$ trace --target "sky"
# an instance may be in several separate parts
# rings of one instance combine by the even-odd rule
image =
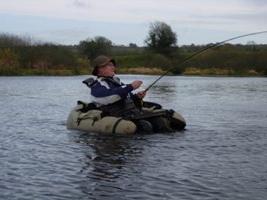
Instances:
[[[150,24],[154,22],[159,21],[167,23],[177,35],[178,45],[201,44],[205,44],[217,42],[236,36],[253,32],[263,31],[267,30],[267,0],[178,0],[7,0],[0,0],[0,33],[4,33],[13,34],[25,37],[31,37],[37,40],[62,44],[78,44],[80,41],[97,36],[103,36],[109,39],[116,45],[127,45],[132,42],[140,46],[144,46],[144,41],[148,34]],[[267,44],[267,34],[263,34],[240,39],[232,43],[245,43],[249,41],[253,41],[258,44]]]

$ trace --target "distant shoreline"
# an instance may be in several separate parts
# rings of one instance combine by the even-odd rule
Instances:
[[[11,69],[7,71],[0,71],[0,76],[68,76],[83,75],[87,75],[92,74],[90,70],[86,68],[76,70],[70,69],[47,69],[43,70],[37,69]],[[266,76],[263,71],[262,73],[258,72],[253,69],[240,71],[237,71],[233,69],[213,68],[199,68],[189,67],[184,70],[184,72],[178,75],[191,76],[226,76],[233,77],[237,76],[258,77],[264,77]],[[135,67],[127,68],[129,67],[118,68],[117,73],[120,74],[125,74],[156,75],[160,75],[166,72],[160,68],[156,67]],[[175,74],[170,73],[171,76]]]

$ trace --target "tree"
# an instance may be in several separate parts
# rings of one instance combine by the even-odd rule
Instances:
[[[170,26],[163,22],[161,22],[157,21],[157,22],[152,23],[151,22],[149,31],[148,36],[145,41],[145,42],[148,46],[148,48],[155,52],[160,53],[166,55],[170,55],[172,51],[176,49],[177,47],[176,42],[177,44],[177,37],[175,32],[173,32]]]
[[[0,33],[0,48],[8,48],[22,46],[29,46],[31,43],[30,38],[28,38],[24,37],[24,38],[14,35],[2,33]]]
[[[85,55],[90,59],[92,59],[101,54],[109,54],[111,50],[112,45],[112,41],[102,36],[96,36],[96,37],[92,39],[88,39],[83,41],[80,41],[79,45],[79,49],[81,53]]]
[[[129,43],[129,47],[132,48],[137,48],[138,47],[137,44],[133,43]]]

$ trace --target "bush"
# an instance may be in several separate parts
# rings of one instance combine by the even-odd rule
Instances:
[[[90,60],[95,58],[97,56],[102,54],[106,55],[110,54],[111,49],[112,45],[112,42],[108,39],[102,36],[98,36],[92,39],[88,39],[80,42],[78,47],[81,53],[90,59]]]
[[[171,67],[171,63],[172,65],[170,58],[169,60],[166,56],[159,54],[147,54],[147,56],[145,62],[145,66],[152,67],[159,67],[163,69],[169,69],[167,68]]]
[[[146,40],[145,41],[146,45],[147,43],[148,48],[154,52],[169,56],[172,52],[173,51],[175,51],[175,47],[177,47],[176,42],[177,44],[177,37],[175,32],[173,32],[170,26],[163,22],[153,22],[155,23],[151,23],[150,26],[149,32]]]

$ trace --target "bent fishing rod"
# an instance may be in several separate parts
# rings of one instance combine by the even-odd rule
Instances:
[[[179,65],[181,65],[185,63],[194,57],[201,54],[202,53],[209,49],[211,49],[217,47],[218,47],[223,44],[230,41],[241,38],[249,36],[256,35],[260,34],[267,33],[267,31],[263,31],[259,32],[255,32],[238,36],[230,38],[220,42],[214,44],[206,47],[202,49],[201,49],[193,54],[187,57],[178,64]],[[175,66],[170,68],[156,79],[144,90],[146,92],[152,87],[161,79],[165,76],[172,70],[178,66]]]

